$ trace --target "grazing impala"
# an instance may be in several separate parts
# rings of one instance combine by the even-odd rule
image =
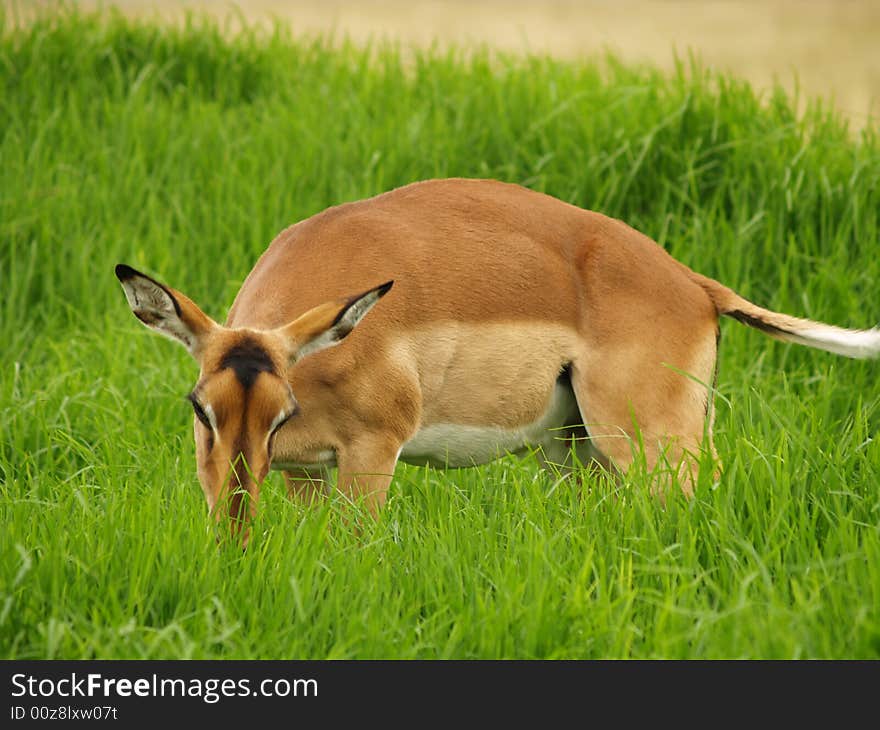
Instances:
[[[711,426],[710,390],[717,354],[720,315],[730,316],[773,337],[853,357],[871,357],[880,353],[880,330],[848,330],[764,310],[673,259],[656,243],[623,223],[515,185],[480,180],[454,179],[416,183],[366,200],[331,208],[281,232],[244,281],[223,327],[207,316],[189,298],[122,264],[115,269],[134,314],[149,327],[182,343],[200,364],[200,376],[191,394],[199,477],[211,510],[222,502],[232,515],[253,514],[261,482],[271,467],[285,471],[291,493],[306,500],[325,488],[325,467],[338,466],[338,488],[352,497],[363,497],[374,515],[383,503],[397,460],[458,467],[484,463],[505,453],[537,448],[546,461],[564,462],[573,447],[580,461],[626,470],[638,440],[650,468],[661,460],[674,466],[685,493],[693,490],[694,458]],[[242,493],[249,493],[248,509],[242,512]]]

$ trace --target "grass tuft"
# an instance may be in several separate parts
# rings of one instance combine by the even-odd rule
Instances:
[[[880,654],[880,403],[876,365],[771,342],[734,324],[724,324],[715,442],[726,472],[717,486],[706,480],[693,501],[673,496],[661,510],[637,468],[618,485],[587,478],[587,489],[540,472],[534,460],[505,459],[483,468],[447,472],[401,466],[380,522],[364,521],[360,537],[346,527],[338,500],[309,510],[288,502],[277,474],[267,482],[248,553],[218,547],[196,479],[189,413],[182,399],[196,374],[183,350],[148,333],[131,318],[112,271],[119,260],[158,274],[221,318],[257,256],[281,228],[329,206],[427,177],[493,177],[522,184],[625,220],[656,239],[683,262],[770,307],[847,326],[865,327],[879,320],[880,143],[873,128],[854,136],[832,109],[811,103],[801,118],[783,92],[760,98],[747,84],[683,61],[673,76],[607,59],[580,64],[478,51],[407,51],[381,44],[364,49],[326,39],[294,40],[288,29],[229,31],[198,16],[176,29],[69,10],[19,27],[0,15],[0,521],[0,655],[4,658],[550,658],[649,657],[878,658]]]

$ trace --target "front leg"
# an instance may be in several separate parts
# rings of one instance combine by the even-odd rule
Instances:
[[[313,468],[293,468],[283,470],[289,496],[292,500],[308,506],[314,505],[329,494],[331,486],[329,467],[317,467]]]
[[[373,517],[377,518],[380,510],[384,504],[401,448],[399,440],[393,437],[372,434],[360,438],[337,450],[338,473],[337,478],[338,489],[354,502],[362,498]]]

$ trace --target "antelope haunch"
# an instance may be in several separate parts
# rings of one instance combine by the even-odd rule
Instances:
[[[693,491],[695,455],[711,434],[711,399],[721,315],[729,316],[776,338],[858,358],[880,355],[880,330],[848,330],[765,310],[671,258],[658,244],[623,223],[515,185],[483,180],[453,179],[415,183],[369,199],[331,208],[280,232],[245,280],[222,327],[185,296],[122,264],[116,270],[134,314],[149,327],[182,343],[200,364],[200,377],[191,394],[199,477],[211,510],[239,516],[256,507],[260,483],[271,467],[285,471],[291,494],[307,500],[327,488],[326,467],[338,466],[337,487],[354,498],[363,497],[374,515],[382,505],[397,461],[458,467],[484,463],[506,453],[535,449],[546,462],[564,463],[573,449],[579,460],[625,471],[639,443],[650,469],[661,459],[675,466],[685,493]]]

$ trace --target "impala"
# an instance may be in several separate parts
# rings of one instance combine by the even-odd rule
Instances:
[[[778,338],[859,359],[880,354],[880,330],[844,329],[768,311],[675,260],[656,243],[624,223],[515,185],[486,180],[450,179],[415,183],[366,200],[330,208],[281,232],[262,255],[237,294],[224,326],[214,321],[186,296],[123,264],[115,268],[132,311],[147,326],[184,344],[201,368],[191,395],[199,479],[211,510],[219,517],[228,512],[242,528],[255,510],[260,487],[270,468],[284,471],[291,495],[309,501],[328,488],[327,467],[337,467],[337,488],[352,498],[363,498],[374,515],[384,503],[396,461],[457,467],[481,464],[507,453],[536,450],[544,462],[565,463],[569,456],[613,470],[627,470],[639,446],[650,469],[662,461],[673,466],[683,491],[693,492],[696,453],[711,446],[711,399],[721,314]]]

